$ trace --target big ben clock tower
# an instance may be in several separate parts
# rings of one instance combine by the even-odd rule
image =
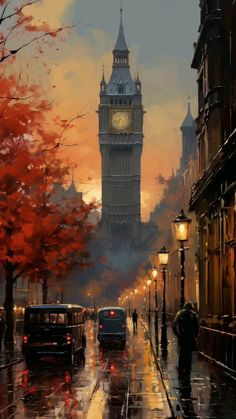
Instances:
[[[124,34],[121,8],[120,13],[120,24],[118,38],[113,53],[113,63],[112,74],[107,84],[103,75],[100,85],[99,124],[99,141],[102,160],[102,237],[107,248],[113,249],[118,247],[131,249],[139,245],[141,232],[140,197],[141,165],[141,159],[143,143],[143,111],[141,89],[141,83],[138,76],[133,80],[130,73],[129,53]]]

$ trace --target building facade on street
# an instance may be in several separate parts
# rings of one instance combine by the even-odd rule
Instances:
[[[174,240],[171,227],[173,218],[180,212],[182,207],[186,214],[192,219],[189,242],[187,243],[188,249],[186,252],[185,271],[185,298],[192,301],[197,309],[199,301],[198,297],[199,293],[198,276],[198,272],[196,260],[197,244],[196,223],[194,214],[188,214],[188,209],[191,192],[191,188],[196,179],[197,173],[197,153],[196,130],[196,123],[192,115],[190,103],[188,101],[187,111],[186,115],[180,127],[182,148],[180,164],[176,174],[173,173],[171,178],[167,182],[166,189],[162,200],[151,214],[151,221],[157,223],[158,227],[158,240],[156,244],[157,248],[161,248],[164,243],[170,251],[167,280],[167,307],[168,313],[174,316],[180,307],[180,271],[179,244]]]
[[[236,266],[236,120],[236,0],[219,0],[209,1],[203,0],[200,2],[201,18],[198,40],[196,44],[192,66],[198,73],[198,115],[197,122],[198,160],[198,178],[192,189],[190,204],[190,209],[196,213],[198,229],[198,243],[199,281],[200,296],[199,307],[201,316],[205,317],[205,325],[201,330],[201,341],[202,351],[226,366],[232,370],[236,370],[235,348],[236,340],[236,281],[235,276]]]
[[[102,160],[102,239],[109,250],[118,246],[129,249],[139,245],[141,237],[141,212],[140,193],[141,171],[141,159],[143,144],[143,112],[141,88],[141,82],[138,74],[134,80],[130,74],[129,52],[125,38],[121,10],[120,24],[118,38],[113,53],[113,65],[112,72],[109,82],[105,82],[104,73],[100,86],[99,125],[99,141]]]

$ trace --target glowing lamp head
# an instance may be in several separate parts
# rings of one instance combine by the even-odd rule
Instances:
[[[159,263],[164,266],[168,264],[169,254],[169,253],[165,246],[163,246],[158,253],[159,259]]]
[[[152,281],[150,280],[152,279],[147,279],[147,281],[146,281],[148,286],[150,286]]]
[[[155,281],[156,277],[157,279],[158,273],[157,268],[154,266],[152,268],[152,275]]]
[[[189,237],[189,235],[191,219],[189,218],[185,215],[183,210],[182,209],[180,213],[173,221],[174,227],[176,240],[181,241],[187,241]]]

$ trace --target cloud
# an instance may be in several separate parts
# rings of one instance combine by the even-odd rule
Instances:
[[[63,17],[65,14],[67,8],[73,4],[74,0],[42,0],[38,3],[36,3],[24,9],[24,14],[29,16],[30,15],[36,17],[32,23],[36,24],[44,22],[49,22],[51,27],[56,27],[60,26],[63,22]]]

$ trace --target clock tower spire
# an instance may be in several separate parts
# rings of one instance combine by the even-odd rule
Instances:
[[[143,112],[141,88],[141,82],[138,76],[133,80],[130,72],[129,57],[129,50],[126,42],[123,21],[123,9],[121,4],[120,15],[120,21],[118,37],[113,52],[113,63],[111,76],[108,83],[102,80],[102,88],[100,93],[99,116],[99,141],[102,160],[102,236],[107,248],[113,249],[118,247],[131,249],[139,244],[141,231],[141,214],[140,193],[141,171],[141,159],[143,143]]]

